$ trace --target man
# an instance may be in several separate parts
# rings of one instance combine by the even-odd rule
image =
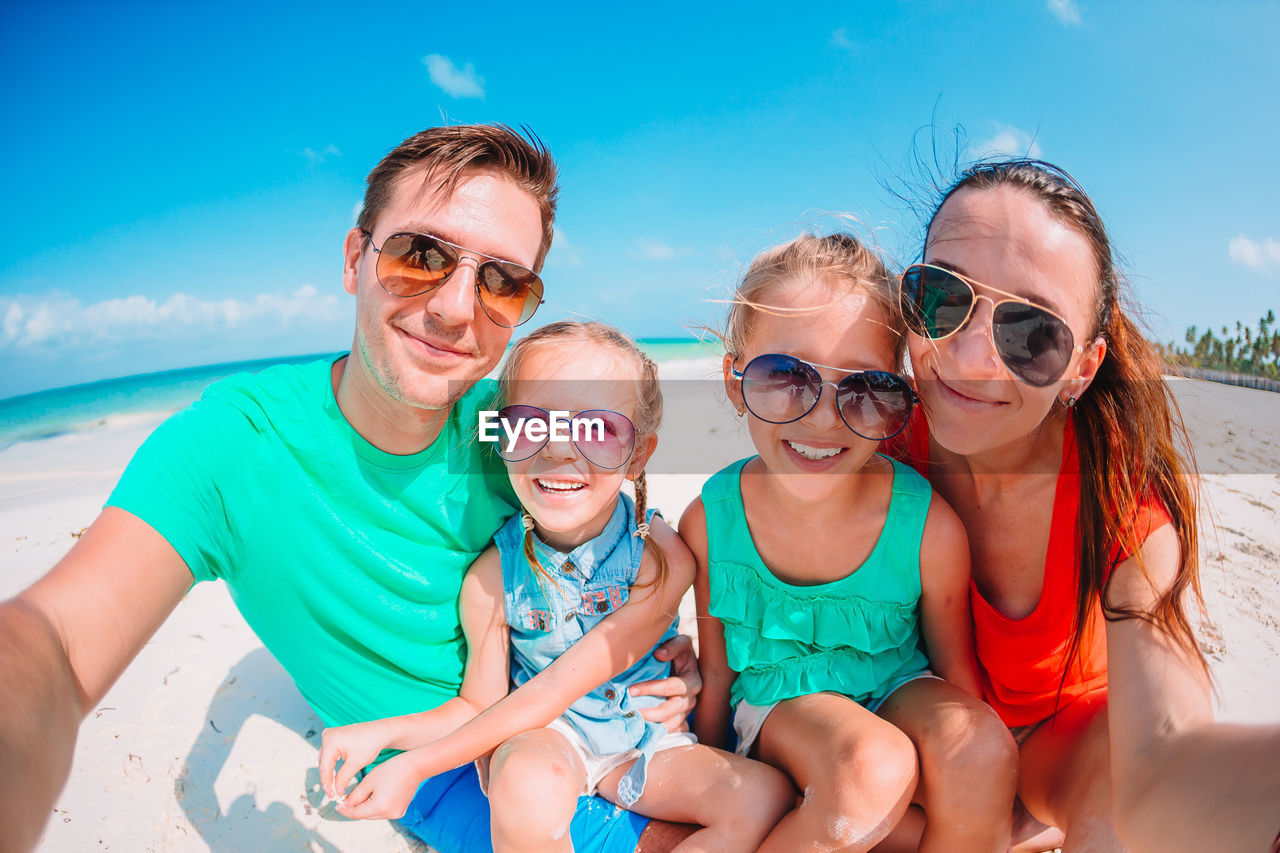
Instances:
[[[540,269],[550,246],[557,190],[555,165],[545,147],[502,126],[457,126],[425,130],[400,144],[370,173],[363,211],[344,243],[343,287],[356,297],[356,330],[351,355],[227,380],[157,429],[135,456],[98,519],[50,573],[0,609],[0,822],[19,851],[33,846],[68,772],[77,726],[196,581],[222,577],[245,618],[282,664],[327,726],[425,710],[457,694],[464,657],[456,601],[464,570],[517,505],[503,475],[468,437],[492,397],[492,383],[479,381],[498,363],[515,326],[529,318],[541,298]],[[445,852],[486,846],[487,808],[469,768],[424,782],[403,822]],[[579,849],[632,849],[644,822],[608,809],[586,809],[573,827]],[[683,678],[657,683],[652,690],[680,697],[657,709],[663,718],[682,718],[699,684],[687,645],[674,649]]]

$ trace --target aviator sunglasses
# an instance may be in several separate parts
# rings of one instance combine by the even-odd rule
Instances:
[[[902,275],[901,301],[907,325],[914,334],[933,340],[942,340],[960,331],[968,323],[980,298],[992,303],[992,334],[995,348],[1003,364],[1020,380],[1037,388],[1054,383],[1065,373],[1073,355],[1083,348],[1076,345],[1071,331],[1064,318],[1050,310],[1017,296],[977,282],[950,270],[927,264],[917,264],[908,268]],[[975,284],[1006,298],[996,300],[976,292]]]
[[[378,248],[369,231],[362,231],[378,256],[375,271],[377,279],[385,291],[394,296],[407,298],[425,293],[439,286],[457,270],[463,252],[483,258],[476,268],[476,289],[479,302],[486,315],[498,326],[513,328],[528,321],[542,302],[544,284],[536,273],[518,264],[462,247],[431,235],[415,233],[394,233]]]
[[[810,363],[786,354],[770,353],[754,357],[742,371],[732,369],[732,374],[741,380],[744,403],[754,416],[766,422],[781,424],[797,421],[814,410],[827,384],[835,389],[837,410],[841,419],[848,428],[860,437],[871,440],[883,440],[894,436],[906,426],[917,399],[914,391],[903,377],[895,373],[875,370],[851,371],[838,382],[824,382],[818,372],[819,367],[841,371],[845,369]]]
[[[617,412],[598,409],[578,412],[565,422],[556,423],[559,430],[569,434],[571,443],[581,456],[596,467],[612,470],[622,467],[630,458],[635,447],[637,432],[632,420]],[[499,457],[508,462],[516,462],[528,459],[540,452],[550,440],[551,416],[547,410],[530,405],[509,405],[499,410],[498,417],[502,433],[495,445]],[[542,436],[541,440],[529,438],[527,430],[530,423],[540,424],[537,430]],[[507,442],[510,435],[517,435],[513,442]]]

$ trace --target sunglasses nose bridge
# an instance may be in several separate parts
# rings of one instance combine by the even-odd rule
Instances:
[[[471,322],[477,312],[478,288],[477,264],[471,259],[472,263],[467,263],[467,258],[463,256],[449,273],[437,286],[426,292],[428,299],[427,310],[446,325],[457,326]]]

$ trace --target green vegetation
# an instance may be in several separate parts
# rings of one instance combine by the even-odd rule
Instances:
[[[1195,325],[1187,329],[1185,337],[1187,347],[1176,346],[1172,341],[1160,348],[1168,362],[1176,366],[1200,368],[1280,379],[1280,332],[1275,329],[1276,318],[1274,310],[1259,320],[1256,331],[1237,321],[1234,336],[1229,337],[1230,328],[1223,326],[1220,337],[1210,329],[1201,333]]]

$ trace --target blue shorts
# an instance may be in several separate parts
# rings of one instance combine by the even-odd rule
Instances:
[[[415,836],[442,853],[491,853],[489,802],[481,790],[474,764],[466,765],[422,782],[400,824]],[[583,795],[579,800],[570,828],[574,849],[606,853],[633,853],[648,819],[620,808],[600,797]]]

